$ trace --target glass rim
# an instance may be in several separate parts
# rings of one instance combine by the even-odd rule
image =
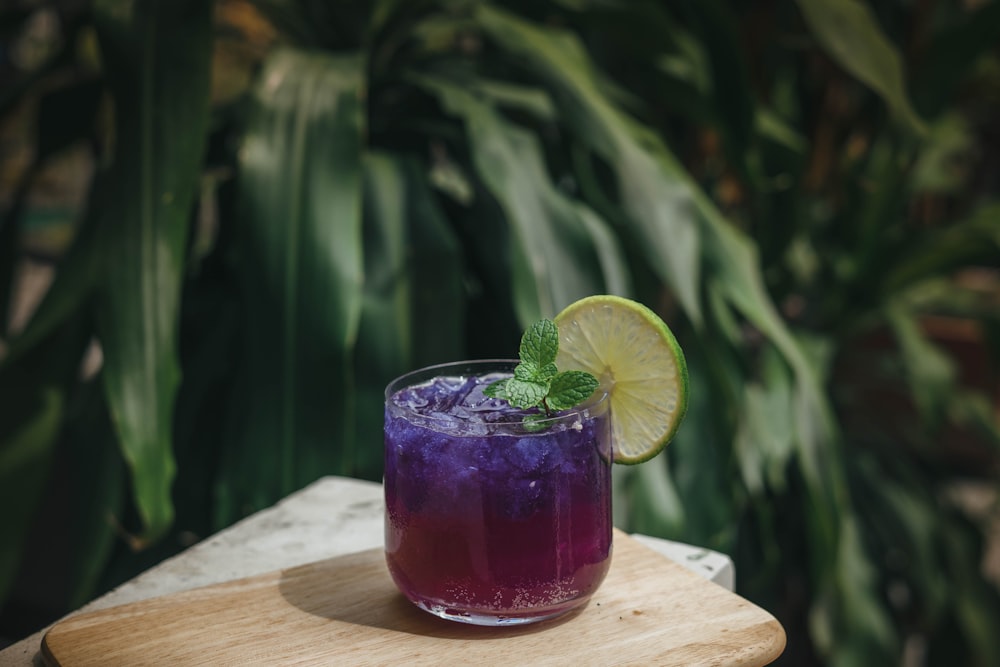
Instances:
[[[426,424],[454,424],[453,420],[443,417],[421,414],[412,408],[398,405],[390,399],[397,391],[422,382],[413,382],[416,377],[426,381],[443,374],[447,369],[465,369],[471,372],[457,373],[453,375],[465,376],[476,375],[471,369],[487,367],[507,368],[511,373],[520,360],[514,359],[494,358],[496,359],[474,359],[436,364],[412,370],[397,377],[387,384],[384,393],[385,404],[388,410],[390,406],[401,415],[413,415]],[[590,397],[576,406],[533,421],[534,425],[543,428],[547,425],[560,423],[582,416],[586,417],[599,416],[607,411],[610,401],[610,394],[598,387]],[[504,422],[504,426],[516,426],[514,422]],[[535,433],[527,430],[525,435],[532,435]]]

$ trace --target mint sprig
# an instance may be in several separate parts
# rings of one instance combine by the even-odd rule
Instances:
[[[555,362],[559,347],[558,328],[552,320],[542,319],[531,326],[523,334],[519,349],[520,363],[515,367],[513,377],[496,381],[483,389],[486,396],[507,401],[511,406],[522,409],[541,407],[546,415],[574,407],[591,396],[599,384],[597,379],[592,374],[582,371],[558,371]]]

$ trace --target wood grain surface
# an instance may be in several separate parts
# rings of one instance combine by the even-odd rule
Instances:
[[[54,625],[43,638],[42,655],[52,667],[175,665],[522,665],[708,665],[749,667],[768,664],[782,653],[786,636],[780,624],[766,611],[691,572],[616,530],[612,566],[603,585],[583,609],[543,623],[509,628],[484,628],[441,620],[413,606],[397,592],[387,572],[381,550],[370,550],[270,573],[70,617]]]

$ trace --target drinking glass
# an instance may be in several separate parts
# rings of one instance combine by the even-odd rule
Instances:
[[[451,363],[422,369],[399,377],[386,387],[385,418],[385,556],[390,573],[400,591],[418,606],[442,618],[480,625],[522,624],[552,618],[584,604],[603,581],[609,566],[612,547],[611,487],[611,439],[607,397],[602,393],[576,408],[526,422],[524,417],[536,411],[517,410],[499,399],[489,399],[481,392],[492,380],[511,375],[517,360],[488,360]]]

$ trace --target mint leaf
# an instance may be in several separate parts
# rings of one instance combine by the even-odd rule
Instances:
[[[546,429],[548,425],[542,421],[549,419],[549,416],[543,413],[527,415],[522,418],[522,426],[526,432],[537,432]]]
[[[537,322],[527,329],[523,335],[521,340],[519,352],[521,363],[534,369],[540,370],[555,362],[559,344],[558,330],[554,322],[546,318]]]
[[[549,381],[559,373],[555,363],[549,363],[537,371],[536,378],[540,381]]]
[[[541,368],[536,368],[532,363],[521,363],[514,368],[514,378],[528,382],[546,383],[559,372],[554,363],[550,363]]]
[[[539,373],[537,368],[530,364],[521,363],[514,368],[514,378],[524,382],[535,382],[538,378]]]
[[[503,378],[492,383],[483,389],[483,394],[488,397],[500,399],[509,401],[506,386],[510,378]]]
[[[519,408],[524,409],[536,406],[544,399],[548,391],[548,383],[539,383],[520,380],[516,378],[511,378],[507,380],[505,389],[507,394],[506,400],[513,406]]]
[[[582,371],[571,370],[559,373],[551,379],[547,395],[545,401],[549,409],[558,411],[568,409],[580,403],[590,397],[598,386],[598,381],[592,374]]]
[[[526,409],[541,405],[545,414],[525,416],[523,420],[526,430],[537,431],[545,427],[535,422],[549,416],[551,412],[569,409],[590,397],[598,385],[598,381],[592,374],[582,371],[559,372],[555,362],[559,347],[559,339],[557,325],[551,320],[544,319],[537,322],[526,330],[522,337],[519,350],[520,362],[514,369],[512,377],[492,383],[484,389],[484,395],[505,400],[514,408]]]

